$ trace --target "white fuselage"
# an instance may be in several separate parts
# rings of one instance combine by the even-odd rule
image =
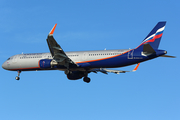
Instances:
[[[7,59],[2,66],[4,69],[11,70],[16,70],[20,69],[29,70],[36,70],[34,69],[39,68],[39,61],[43,59],[53,59],[51,53],[34,53],[30,54],[21,54],[15,55]],[[108,50],[90,51],[82,51],[70,52],[66,52],[66,54],[70,59],[76,63],[81,63],[81,62],[94,60],[106,58],[114,56],[125,53],[125,52],[130,51],[127,49],[121,49],[117,50]]]

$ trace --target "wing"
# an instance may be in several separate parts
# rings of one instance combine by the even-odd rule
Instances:
[[[117,74],[122,73],[131,72],[135,72],[138,68],[140,64],[141,63],[138,63],[135,68],[131,71],[115,70],[112,70],[104,68],[96,69],[91,70],[91,72],[96,72],[94,73],[101,72],[105,74],[108,74],[108,72]]]
[[[56,41],[53,36],[54,31],[57,25],[56,23],[48,35],[47,40],[46,38],[47,42],[47,43],[49,47],[49,49],[53,58],[59,65],[63,65],[68,68],[69,68],[69,65],[72,64],[76,65],[77,67],[76,63],[71,60],[65,53],[61,47]]]

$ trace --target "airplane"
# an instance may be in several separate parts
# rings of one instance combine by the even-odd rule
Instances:
[[[116,73],[116,74],[136,71],[140,64],[142,62],[153,59],[159,57],[165,57],[176,58],[173,56],[166,55],[168,51],[158,49],[160,41],[162,37],[166,22],[165,21],[161,22],[158,22],[152,30],[145,38],[139,46],[133,49],[125,49],[109,50],[87,51],[64,52],[62,48],[56,41],[53,36],[57,24],[56,23],[49,33],[47,38],[47,42],[50,52],[51,53],[42,53],[18,54],[10,57],[3,63],[2,68],[12,71],[17,71],[18,75],[15,77],[16,81],[20,79],[20,73],[23,71],[28,71],[51,70],[60,70],[64,72],[69,80],[74,80],[83,79],[84,82],[88,83],[92,80],[88,76],[89,73],[94,72],[94,73],[101,72],[105,74],[110,73]],[[131,71],[115,70],[107,69],[110,68],[116,68],[128,66],[133,64],[137,64],[135,68]]]

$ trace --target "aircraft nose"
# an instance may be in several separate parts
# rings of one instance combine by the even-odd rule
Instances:
[[[5,61],[2,65],[3,70],[4,69],[7,69],[7,63]]]

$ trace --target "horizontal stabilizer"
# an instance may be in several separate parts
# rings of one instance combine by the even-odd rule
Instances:
[[[155,51],[151,46],[149,43],[147,43],[143,45],[143,52],[146,53],[155,53]]]
[[[176,58],[176,56],[171,56],[167,55],[163,55],[159,57],[167,57],[172,58]]]

